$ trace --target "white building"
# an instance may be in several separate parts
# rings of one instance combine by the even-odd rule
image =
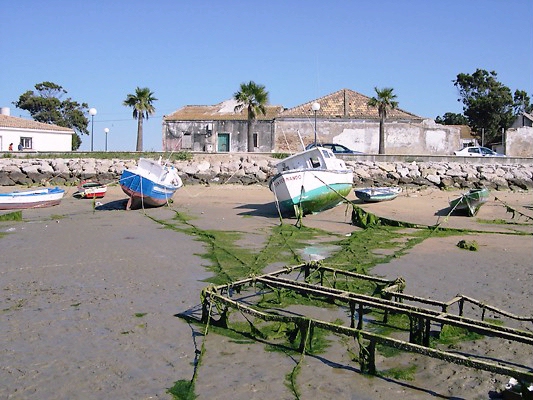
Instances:
[[[2,106],[0,114],[0,151],[5,152],[9,152],[12,145],[12,151],[18,151],[18,145],[22,143],[22,150],[42,152],[50,151],[59,152],[67,152],[72,151],[72,136],[74,132],[72,129],[56,125],[43,123],[21,118],[10,116],[10,109]]]

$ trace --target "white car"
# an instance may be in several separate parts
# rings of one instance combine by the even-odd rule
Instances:
[[[476,156],[481,157],[479,156],[496,157],[505,157],[505,155],[497,153],[490,149],[485,147],[477,146],[473,146],[469,147],[466,147],[460,150],[454,152],[454,155],[459,156]]]

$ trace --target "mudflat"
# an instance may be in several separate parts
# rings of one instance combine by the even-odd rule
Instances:
[[[18,399],[33,397],[46,399],[171,398],[167,391],[178,380],[191,380],[198,352],[204,344],[204,353],[194,389],[199,398],[242,399],[291,399],[296,396],[286,387],[286,377],[300,359],[276,352],[267,352],[263,343],[238,343],[214,333],[203,337],[202,332],[176,315],[198,307],[208,275],[203,244],[186,233],[165,228],[160,222],[172,220],[176,210],[187,214],[198,229],[244,232],[241,246],[260,247],[272,228],[281,223],[270,190],[262,186],[186,186],[178,191],[170,207],[125,211],[126,198],[118,186],[111,186],[105,198],[94,201],[72,198],[74,188],[69,188],[60,206],[22,211],[23,222],[0,221],[0,319],[0,398]],[[371,274],[392,278],[401,276],[407,281],[406,293],[446,301],[461,293],[518,315],[533,315],[532,263],[533,249],[533,224],[522,217],[519,224],[507,224],[512,219],[506,205],[533,217],[533,196],[527,192],[494,192],[475,218],[446,214],[448,201],[461,193],[428,189],[406,192],[391,202],[357,205],[381,217],[414,223],[481,231],[460,237],[428,238],[401,257],[374,267]],[[346,348],[357,348],[357,341],[345,345],[336,340],[324,355],[304,357],[296,382],[302,399],[327,398],[359,399],[425,398],[489,399],[509,378],[411,354],[401,355],[400,363],[418,366],[412,380],[364,376]],[[532,367],[531,347],[483,339],[459,345],[456,351],[474,351],[490,359],[510,354],[516,364]],[[349,236],[360,229],[351,224],[349,207],[344,205],[304,218],[304,225]],[[479,251],[466,251],[455,246],[460,238],[478,242]],[[394,367],[387,358],[377,359],[378,369]],[[531,322],[522,324],[519,328],[532,330]],[[516,230],[530,234],[515,235]],[[5,193],[13,188],[0,188]]]

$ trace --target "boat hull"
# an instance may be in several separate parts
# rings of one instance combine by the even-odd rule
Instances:
[[[402,189],[398,187],[377,187],[375,188],[369,188],[355,189],[354,192],[357,198],[365,202],[370,202],[368,203],[376,202],[389,201],[394,199],[398,196]]]
[[[119,183],[124,193],[131,197],[126,208],[160,207],[168,203],[178,189],[182,186],[182,182],[174,167],[162,165],[158,162],[146,159],[140,159],[136,168],[123,170]]]
[[[51,189],[47,188],[27,191],[23,192],[13,192],[0,194],[0,210],[12,210],[51,207],[52,206],[59,205],[64,195],[64,190],[56,187]]]
[[[449,202],[452,212],[454,211],[466,213],[467,215],[471,217],[475,216],[483,204],[487,202],[489,197],[489,190],[486,188],[482,188],[478,189],[472,189],[468,192],[453,200]]]
[[[158,184],[146,178],[125,169],[120,179],[120,185],[124,193],[130,197],[131,201],[131,208],[136,208],[145,206],[154,207],[158,207],[167,204],[179,187]]]
[[[271,179],[269,186],[271,191],[275,194],[276,200],[282,213],[298,215],[300,210],[303,215],[315,213],[331,208],[341,203],[345,197],[349,194],[352,189],[353,173],[348,170],[331,170],[303,169],[301,170],[292,170],[279,173]]]
[[[90,199],[100,198],[104,197],[107,191],[107,186],[97,182],[84,182],[78,186],[78,191],[74,195],[74,197]]]

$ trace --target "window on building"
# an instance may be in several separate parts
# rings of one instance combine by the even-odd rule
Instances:
[[[24,149],[32,149],[32,138],[30,137],[21,137],[21,142],[23,150]]]
[[[253,146],[255,147],[259,147],[258,142],[258,135],[259,134],[255,133],[253,135]]]
[[[182,138],[182,143],[181,148],[186,149],[191,149],[192,147],[192,137],[191,132],[184,132]]]

